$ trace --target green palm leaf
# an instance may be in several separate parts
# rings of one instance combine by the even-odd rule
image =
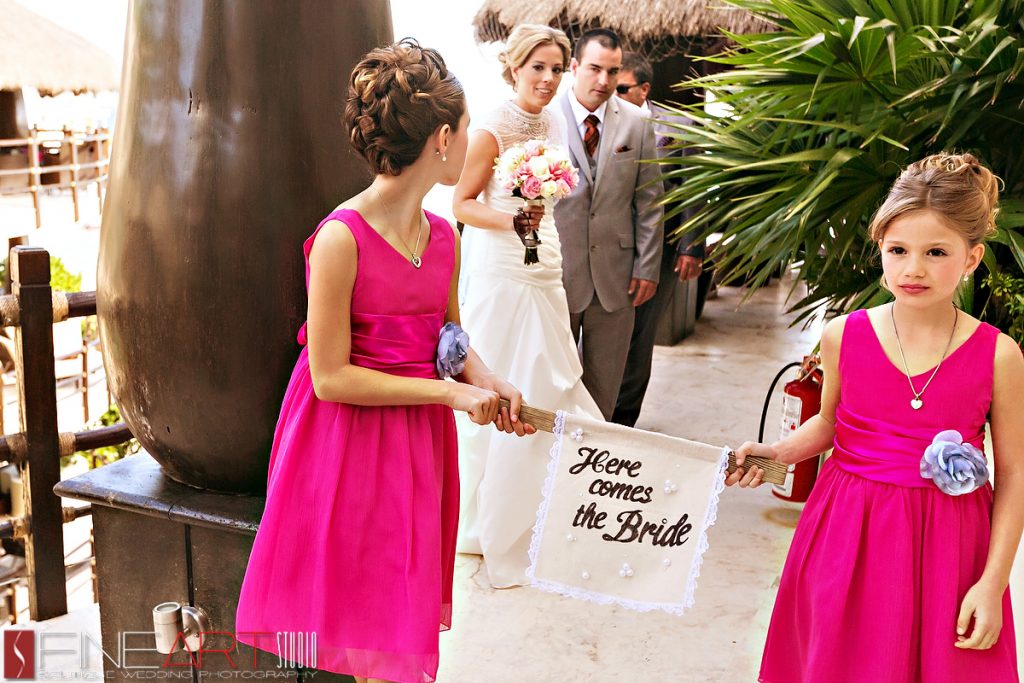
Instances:
[[[1024,329],[1006,316],[1015,308],[1004,301],[1013,277],[1024,283],[1024,83],[1024,0],[975,0],[969,3],[938,0],[728,0],[779,25],[777,33],[730,36],[735,46],[706,60],[725,66],[727,70],[680,83],[677,87],[710,93],[729,116],[712,116],[701,106],[677,107],[695,123],[673,125],[674,145],[697,153],[658,160],[665,177],[682,181],[663,197],[667,216],[686,215],[676,234],[691,230],[724,235],[715,259],[726,278],[746,281],[753,291],[781,266],[795,266],[808,286],[808,294],[794,304],[803,319],[821,305],[844,311],[883,300],[888,295],[879,288],[880,263],[865,233],[871,216],[903,166],[942,149],[973,152],[1004,180],[998,233],[989,242],[983,272],[999,272],[998,286],[988,284],[982,271],[964,304],[1004,329]]]

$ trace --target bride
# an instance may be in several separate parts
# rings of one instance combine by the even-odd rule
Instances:
[[[563,410],[603,420],[599,409],[581,381],[582,368],[570,327],[566,295],[562,285],[561,250],[549,199],[543,207],[525,208],[519,225],[539,231],[538,263],[524,266],[524,246],[514,228],[515,215],[525,202],[504,190],[492,170],[496,158],[511,147],[536,138],[566,149],[565,118],[544,109],[553,98],[570,59],[570,42],[564,33],[548,26],[523,24],[513,29],[502,57],[504,77],[516,94],[487,116],[471,138],[464,170],[454,194],[454,215],[466,225],[463,244],[463,286],[462,323],[475,350],[494,371],[519,387],[526,403],[549,410]],[[499,588],[527,583],[528,551],[554,437],[544,432],[525,440],[481,428],[464,419],[458,426],[462,499],[458,551],[483,555],[491,584]]]

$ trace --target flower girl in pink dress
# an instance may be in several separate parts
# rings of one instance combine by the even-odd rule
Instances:
[[[825,375],[821,412],[788,437],[772,445],[745,443],[736,451],[739,465],[751,454],[791,465],[833,447],[800,519],[782,576],[758,680],[767,683],[854,682],[935,683],[1019,681],[1008,583],[1024,520],[1024,406],[1018,395],[1024,385],[1024,360],[1016,341],[954,307],[953,299],[961,279],[969,280],[984,254],[983,239],[994,230],[999,181],[971,155],[936,154],[906,168],[873,219],[869,234],[881,249],[883,285],[893,293],[894,302],[837,318],[826,326],[820,346]],[[754,465],[729,475],[728,484],[759,486],[764,471]],[[983,449],[986,421],[991,425],[996,485],[994,490]]]
[[[238,640],[296,661],[284,644],[293,633],[306,637],[301,666],[355,675],[356,679],[422,683],[435,680],[438,667],[438,631],[450,627],[452,585],[459,504],[458,460],[453,409],[467,412],[473,422],[522,436],[535,430],[518,419],[521,394],[483,364],[460,329],[458,304],[459,236],[445,220],[422,210],[421,201],[435,183],[456,184],[466,156],[468,118],[462,89],[438,53],[408,40],[370,52],[352,72],[344,117],[351,143],[376,173],[372,185],[330,213],[303,246],[307,260],[308,318],[298,336],[303,348],[284,398],[272,448],[266,506],[249,560],[238,604],[235,629]],[[512,408],[499,408],[499,398],[509,399]]]

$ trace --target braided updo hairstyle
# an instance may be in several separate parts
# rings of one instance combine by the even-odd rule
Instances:
[[[969,153],[959,154],[939,153],[927,157],[908,166],[896,180],[887,197],[872,219],[869,231],[870,238],[874,241],[881,240],[891,221],[907,212],[929,209],[941,215],[948,226],[961,234],[971,246],[976,245],[995,232],[995,219],[998,212],[999,179],[975,157]]]
[[[356,66],[351,74],[343,119],[348,131],[350,144],[369,162],[375,173],[396,176],[418,159],[429,137],[443,124],[449,124],[455,132],[465,109],[465,99],[462,85],[448,70],[442,57],[436,50],[420,46],[414,39],[406,38],[394,44],[372,50]]]

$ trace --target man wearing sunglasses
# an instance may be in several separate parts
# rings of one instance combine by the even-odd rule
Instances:
[[[693,280],[692,286],[697,286],[696,280],[702,272],[705,253],[705,242],[695,240],[693,234],[685,234],[673,244],[668,239],[684,217],[677,216],[665,222],[665,241],[660,276],[661,285],[651,299],[635,309],[635,319],[628,358],[612,421],[632,427],[636,424],[651,375],[653,349],[659,320],[671,297],[672,280],[677,274],[680,281]],[[690,119],[673,114],[659,107],[650,105],[647,100],[653,78],[653,68],[645,58],[635,52],[624,52],[616,90],[618,97],[640,107],[645,117],[654,119],[658,157],[680,152],[666,148],[673,142],[668,134],[672,129],[664,123],[669,121],[687,124],[693,123]]]
[[[639,162],[657,155],[652,122],[634,105],[614,97],[623,54],[617,34],[604,28],[585,32],[577,42],[570,65],[574,80],[573,87],[552,103],[552,108],[562,113],[566,120],[569,152],[580,173],[579,183],[571,195],[555,204],[554,215],[563,257],[563,282],[569,309],[571,330],[580,349],[583,382],[607,420],[613,414],[625,368],[635,316],[633,309],[649,300],[657,291],[663,247],[662,208],[657,202],[663,190],[658,166]]]

